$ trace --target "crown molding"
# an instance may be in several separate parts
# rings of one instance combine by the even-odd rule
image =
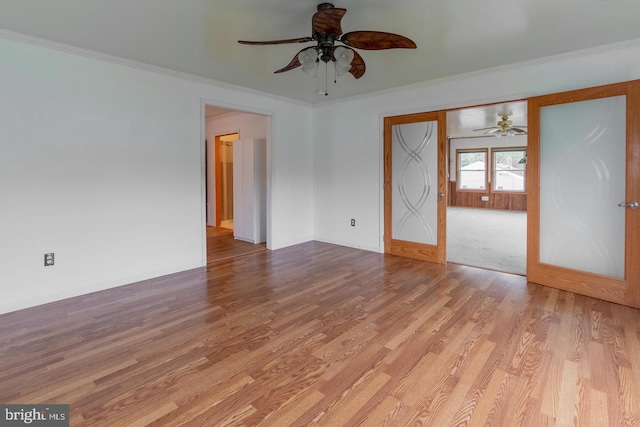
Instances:
[[[312,107],[323,107],[338,104],[342,102],[363,100],[386,95],[409,91],[413,91],[443,84],[453,83],[464,80],[504,71],[513,70],[559,62],[606,53],[619,51],[627,48],[640,47],[640,38],[628,40],[556,54],[535,59],[478,70],[429,80],[413,84],[396,87],[337,99],[314,103]],[[497,102],[495,99],[490,102]]]
[[[473,71],[429,80],[412,84],[330,100],[318,102],[307,102],[256,90],[199,76],[145,63],[49,40],[38,37],[0,28],[0,37],[7,39],[97,60],[137,69],[223,89],[259,96],[286,103],[315,108],[339,104],[343,102],[362,100],[407,91],[413,91],[442,84],[452,83],[471,78],[476,78],[489,74],[558,62],[605,53],[618,51],[627,48],[640,46],[640,38],[633,39],[552,55],[530,60]]]
[[[70,45],[0,28],[0,37],[6,39],[79,56],[154,73],[192,82],[211,86],[222,89],[235,91],[267,98],[277,101],[308,107],[311,107],[313,104],[299,100],[272,94],[199,76],[141,62]]]

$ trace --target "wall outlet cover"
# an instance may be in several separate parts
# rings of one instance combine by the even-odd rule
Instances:
[[[48,253],[44,254],[44,266],[53,266],[55,262],[54,253]]]

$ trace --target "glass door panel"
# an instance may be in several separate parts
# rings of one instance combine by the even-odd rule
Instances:
[[[625,199],[626,151],[626,96],[619,96],[543,107],[540,111],[540,262],[597,274],[623,279],[625,274],[625,211],[616,205]]]
[[[392,238],[402,240],[433,245],[437,245],[437,180],[438,136],[437,121],[425,121],[425,122],[401,124],[392,127],[392,177],[393,199],[392,222]]]
[[[445,187],[446,183],[446,117],[445,112],[433,112],[385,118],[384,129],[384,217],[385,231],[384,236],[385,252],[398,255],[440,263],[445,263],[446,245],[445,233],[446,211]]]
[[[636,208],[640,193],[640,80],[541,96],[529,99],[529,121],[527,177],[528,230],[527,277],[529,281],[622,304],[640,307],[640,209]]]

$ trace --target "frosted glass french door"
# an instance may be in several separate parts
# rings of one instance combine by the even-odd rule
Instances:
[[[632,306],[639,306],[640,268],[640,211],[634,203],[640,201],[640,130],[640,93],[637,81],[534,98],[529,101],[528,177],[529,181],[529,217],[528,280]]]
[[[444,264],[446,251],[445,244],[445,188],[446,142],[445,138],[446,118],[444,111],[385,118],[385,252]]]

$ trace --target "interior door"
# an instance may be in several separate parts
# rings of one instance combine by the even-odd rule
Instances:
[[[529,204],[527,277],[529,281],[640,308],[640,210],[636,207],[640,199],[640,81],[635,81],[538,97],[529,100],[529,133],[527,175]]]
[[[446,113],[442,111],[384,118],[384,204],[385,229],[384,236],[385,252],[392,254],[440,263],[446,263]]]

